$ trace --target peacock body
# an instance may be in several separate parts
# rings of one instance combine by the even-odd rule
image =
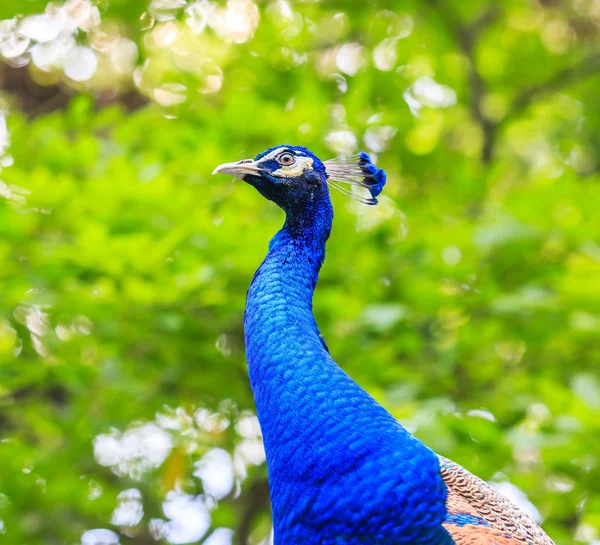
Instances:
[[[373,205],[385,182],[385,173],[376,167],[364,153],[350,160],[321,161],[304,147],[281,145],[259,154],[255,159],[222,165],[214,171],[234,175],[255,187],[263,196],[279,205],[286,213],[285,225],[270,242],[268,253],[255,275],[248,292],[245,319],[245,337],[249,374],[265,445],[272,507],[275,545],[554,545],[540,528],[491,487],[456,464],[435,454],[406,430],[334,362],[316,324],[311,305],[334,215],[327,184],[347,192],[342,184],[360,185],[369,190],[371,197],[358,199]]]

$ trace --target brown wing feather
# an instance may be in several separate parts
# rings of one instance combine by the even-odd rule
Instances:
[[[441,475],[448,489],[447,506],[449,516],[444,525],[457,545],[555,545],[552,541],[538,525],[516,507],[506,498],[489,485],[460,466],[449,460],[440,456]],[[464,523],[460,516],[465,516],[473,522]]]

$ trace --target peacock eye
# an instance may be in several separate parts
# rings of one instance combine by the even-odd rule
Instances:
[[[295,160],[295,156],[292,154],[288,152],[284,152],[277,157],[277,161],[282,165],[284,166],[288,166],[294,164]]]

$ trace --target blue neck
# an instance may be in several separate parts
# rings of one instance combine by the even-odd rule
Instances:
[[[302,402],[301,392],[295,391],[294,387],[304,366],[322,365],[329,357],[321,338],[312,311],[312,300],[320,269],[325,258],[325,245],[330,233],[333,216],[331,204],[328,199],[313,204],[306,214],[296,214],[288,212],[284,226],[271,240],[267,256],[257,271],[248,292],[245,319],[246,348],[251,382],[265,440],[273,439],[276,443],[289,426],[272,417],[278,412],[286,422],[293,405]],[[304,356],[308,352],[314,356],[308,362]],[[303,379],[310,383],[312,377],[306,374]],[[291,388],[282,388],[283,380]],[[284,407],[281,397],[288,403]]]
[[[445,496],[436,456],[414,439],[378,404],[335,364],[321,339],[312,311],[312,296],[325,253],[325,244],[330,233],[333,211],[327,198],[315,201],[299,214],[288,211],[285,225],[271,241],[267,257],[259,268],[249,289],[245,317],[246,347],[250,378],[262,431],[267,458],[276,545],[319,543],[323,545],[390,545],[426,543],[430,545],[447,544],[447,536],[440,524],[444,513],[443,500]],[[433,511],[426,525],[414,523],[430,506]],[[408,498],[420,504],[417,513],[406,512]],[[391,468],[398,478],[389,480]],[[415,488],[416,479],[426,480]]]

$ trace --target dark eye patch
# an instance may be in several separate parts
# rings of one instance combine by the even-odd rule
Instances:
[[[267,172],[271,173],[279,169],[281,166],[275,159],[271,159],[266,161],[261,161],[259,164],[260,168]]]

